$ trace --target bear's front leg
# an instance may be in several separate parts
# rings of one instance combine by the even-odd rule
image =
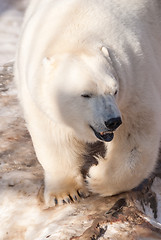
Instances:
[[[124,127],[120,127],[115,134],[114,140],[108,144],[108,148],[106,156],[104,159],[98,157],[98,164],[91,167],[87,178],[88,186],[89,190],[102,196],[110,196],[126,191],[130,190],[139,185],[144,179],[148,177],[153,170],[156,163],[159,146],[160,138],[159,131],[153,128],[150,132],[150,128],[144,132],[132,130],[130,134]]]
[[[65,134],[61,129],[58,134],[58,125],[56,130],[54,126],[54,128],[49,130],[49,132],[47,128],[38,130],[40,135],[38,137],[35,133],[35,129],[34,131],[30,131],[35,149],[38,159],[44,169],[45,181],[44,198],[46,206],[51,207],[57,205],[61,205],[64,203],[68,203],[78,201],[82,197],[86,197],[88,192],[85,186],[83,178],[80,170],[83,163],[81,157],[78,153],[80,151],[79,147],[76,142],[75,144],[73,139],[64,139],[64,135],[62,138],[61,134]],[[42,138],[40,137],[42,133]]]
[[[68,171],[61,169],[55,171],[48,171],[50,170],[44,168],[45,176],[45,181],[44,198],[46,206],[51,207],[58,205],[61,205],[65,203],[71,203],[77,201],[79,201],[80,198],[85,197],[89,194],[88,193],[84,185],[84,182],[79,170],[75,170],[74,167],[75,166],[71,167],[70,171]]]
[[[30,112],[27,108],[25,112],[25,117],[27,121],[29,131],[31,135],[36,154],[39,161],[44,169],[45,181],[44,197],[45,203],[47,207],[52,207],[58,204],[59,205],[76,201],[80,199],[80,197],[86,197],[88,192],[85,186],[83,178],[80,170],[83,164],[82,155],[82,150],[83,146],[73,137],[69,129],[64,128],[64,127],[54,123],[43,114],[33,103],[32,106],[30,104]]]

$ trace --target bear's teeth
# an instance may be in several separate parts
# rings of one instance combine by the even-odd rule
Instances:
[[[107,134],[111,134],[113,132],[107,132],[109,131],[105,132],[100,132],[101,137],[102,136]]]
[[[108,133],[109,132],[100,132],[100,133],[102,136]]]

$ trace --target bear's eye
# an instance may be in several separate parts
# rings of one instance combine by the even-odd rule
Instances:
[[[114,96],[116,96],[118,92],[118,90],[116,90],[114,94]]]
[[[81,97],[87,98],[91,98],[93,96],[90,94],[82,94]]]

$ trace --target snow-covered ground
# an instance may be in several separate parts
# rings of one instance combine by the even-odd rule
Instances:
[[[123,194],[109,198],[101,198],[97,196],[92,196],[77,203],[49,209],[44,209],[43,198],[43,171],[35,156],[30,137],[25,126],[22,112],[16,97],[16,91],[13,80],[13,73],[12,68],[15,52],[25,8],[29,0],[0,0],[0,240],[43,240],[47,239],[52,240],[74,240],[79,239],[83,240],[106,239],[116,240],[151,239],[161,239],[161,175],[159,170],[154,182],[144,186],[142,190]],[[157,213],[157,220],[153,218]],[[109,210],[114,205],[110,212]]]
[[[29,0],[0,0],[0,64],[5,63],[10,60],[14,58],[15,53],[15,49],[18,37],[20,32],[20,28],[25,8]]]

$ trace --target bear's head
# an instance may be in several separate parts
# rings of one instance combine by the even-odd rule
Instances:
[[[40,105],[43,110],[52,120],[69,128],[72,129],[77,138],[87,142],[93,142],[99,140],[108,142],[113,139],[113,132],[121,125],[121,115],[116,102],[119,89],[118,81],[114,75],[114,72],[104,48],[104,54],[73,53],[73,54],[64,53],[53,57],[43,59],[44,74],[41,88],[41,101]]]

